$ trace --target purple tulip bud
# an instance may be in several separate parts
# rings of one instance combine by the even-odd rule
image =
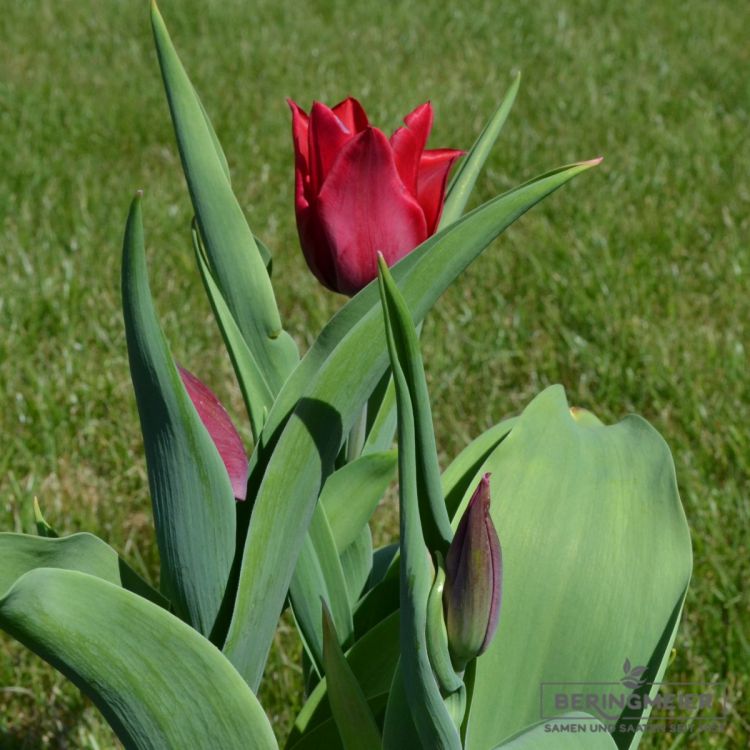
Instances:
[[[446,580],[443,599],[449,645],[454,666],[458,671],[462,671],[468,662],[486,650],[497,628],[502,592],[502,557],[499,539],[490,515],[490,474],[485,474],[473,495],[457,529],[446,556]]]

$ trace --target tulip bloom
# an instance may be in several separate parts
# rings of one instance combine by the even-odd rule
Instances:
[[[290,99],[295,157],[295,205],[298,230],[303,253],[312,272],[328,289],[352,296],[377,276],[377,253],[381,252],[390,267],[436,231],[443,205],[448,174],[453,163],[464,152],[450,149],[425,150],[432,124],[433,112],[429,102],[418,107],[404,119],[405,124],[388,139],[382,131],[370,125],[366,114],[356,99],[348,98],[332,108],[315,101],[309,116]]]
[[[178,371],[187,392],[203,424],[215,445],[227,471],[235,498],[239,500],[246,500],[248,476],[248,461],[242,440],[226,410],[214,393],[200,380],[186,369],[178,365]]]
[[[490,515],[490,474],[485,474],[473,495],[450,544],[445,560],[446,578],[444,593],[444,606],[449,646],[456,671],[462,671],[468,662],[485,651],[494,635],[498,623],[502,589],[502,557],[499,539]]]

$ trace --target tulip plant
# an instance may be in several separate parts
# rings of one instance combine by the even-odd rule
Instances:
[[[297,214],[301,247],[310,269],[325,286],[350,297],[301,358],[295,340],[284,330],[271,285],[271,253],[251,231],[235,197],[220,144],[154,4],[152,22],[158,57],[195,217],[191,230],[197,265],[236,373],[255,442],[249,458],[231,419],[206,384],[174,362],[152,302],[147,275],[140,194],[131,202],[122,261],[122,294],[130,368],[143,434],[161,569],[159,590],[146,583],[108,543],[86,532],[59,537],[37,511],[38,535],[0,533],[0,626],[68,676],[92,699],[127,748],[277,748],[277,739],[256,696],[280,615],[289,608],[303,645],[306,700],[285,743],[289,750],[320,748],[472,748],[636,748],[648,715],[648,702],[629,699],[655,695],[671,651],[691,571],[691,545],[668,447],[654,429],[636,415],[608,427],[588,411],[569,407],[562,387],[554,386],[537,395],[520,415],[501,421],[466,446],[441,473],[417,330],[446,287],[514,220],[598,159],[554,169],[463,214],[470,192],[514,101],[518,79],[470,150],[426,149],[433,113],[429,103],[415,109],[389,139],[351,97],[332,109],[315,102],[309,115],[291,101]],[[610,725],[594,711],[560,715],[592,730],[584,734],[550,734],[540,714],[540,685],[565,682],[615,683],[625,702]],[[368,520],[397,473],[399,492],[400,541],[375,550]],[[638,682],[618,683],[623,659],[641,665]]]

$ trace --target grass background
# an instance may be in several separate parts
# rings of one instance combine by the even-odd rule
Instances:
[[[749,47],[750,5],[732,0],[482,2],[313,0],[307,2],[162,0],[162,12],[227,151],[238,196],[254,228],[274,250],[278,300],[288,328],[304,348],[342,300],[324,292],[307,271],[298,249],[292,210],[292,157],[286,95],[306,105],[315,97],[331,104],[350,93],[361,99],[375,123],[390,131],[413,106],[429,98],[437,111],[431,146],[468,147],[509,82],[512,69],[523,69],[522,93],[476,191],[482,200],[556,165],[604,154],[605,164],[566,187],[511,228],[443,298],[425,328],[424,349],[443,461],[506,413],[520,410],[543,386],[561,381],[573,402],[611,422],[634,410],[649,419],[671,444],[693,538],[696,567],[669,679],[727,682],[733,709],[727,734],[687,739],[682,747],[745,748],[750,734],[750,552],[748,338],[750,307]],[[153,580],[158,568],[135,403],[130,389],[119,297],[119,252],[127,206],[133,190],[142,187],[153,290],[175,356],[209,382],[241,419],[241,401],[193,264],[188,228],[191,215],[152,46],[146,3],[134,0],[7,0],[0,15],[0,217],[3,241],[0,256],[0,529],[28,530],[32,497],[38,494],[49,521],[61,531],[91,530],[110,542]],[[2,634],[0,641],[0,748],[106,748],[118,746],[94,707],[58,674]],[[298,657],[288,623],[282,623],[261,699],[282,736],[298,706],[288,696],[299,687]],[[393,531],[392,516],[379,515],[381,538]],[[663,736],[644,746],[670,747]]]

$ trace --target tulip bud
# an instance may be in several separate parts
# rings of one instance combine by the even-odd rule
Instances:
[[[214,443],[227,471],[235,498],[239,500],[245,500],[247,491],[248,473],[248,461],[242,440],[226,410],[216,396],[201,380],[184,368],[178,366],[178,371],[187,392],[203,424]]]
[[[502,558],[499,540],[489,512],[490,506],[490,474],[485,474],[473,495],[457,529],[446,556],[446,580],[443,599],[449,645],[455,671],[463,671],[469,661],[486,650],[497,628],[502,592]]]
[[[308,115],[290,99],[295,157],[295,212],[302,251],[312,272],[328,289],[352,296],[377,276],[377,254],[381,252],[390,267],[436,231],[444,201],[447,177],[453,163],[464,152],[450,149],[425,150],[434,114],[429,102],[419,106],[404,119],[405,126],[398,128],[389,139],[382,131],[370,125],[366,114],[356,99],[348,98],[331,109],[316,101]]]

